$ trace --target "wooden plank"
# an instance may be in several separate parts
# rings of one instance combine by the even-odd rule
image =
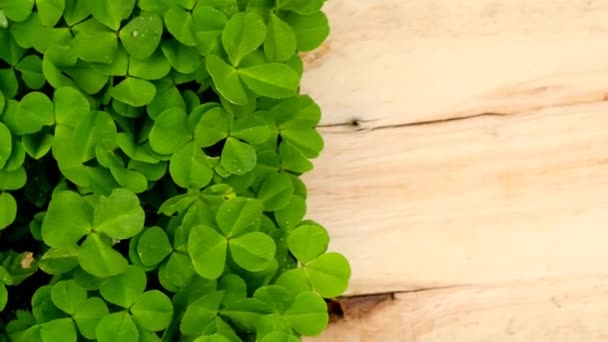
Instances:
[[[353,275],[349,294],[361,294],[424,288],[551,277],[561,277],[603,273],[607,271],[608,209],[608,102],[570,107],[552,108],[526,114],[498,117],[486,117],[439,124],[367,131],[335,132],[325,129],[326,150],[316,162],[316,169],[304,178],[309,187],[309,216],[325,224],[331,231],[333,249],[343,252],[352,261]]]
[[[606,341],[608,336],[604,318],[608,310],[607,230],[608,214],[608,30],[608,0],[409,0],[328,0],[326,8],[333,30],[328,42],[317,51],[306,55],[303,88],[322,105],[326,150],[315,163],[316,170],[304,178],[309,186],[309,217],[325,224],[333,235],[331,248],[349,256],[354,270],[349,295],[406,291],[362,314],[349,315],[317,341]]]
[[[493,285],[465,287],[400,294],[396,295],[394,300],[380,303],[374,307],[365,307],[369,311],[359,312],[356,306],[345,313],[345,319],[332,325],[322,337],[306,340],[312,342],[362,342],[375,341],[398,342],[492,341],[518,342],[540,341],[547,342],[598,342],[608,340],[608,326],[605,322],[608,305],[608,276],[596,276],[567,279],[540,280]]]
[[[344,252],[352,260],[354,271],[350,294],[370,293],[541,277],[593,274],[607,269],[600,260],[608,256],[603,244],[608,234],[602,227],[608,219],[607,178],[608,106],[602,102],[608,86],[608,1],[558,0],[480,0],[461,2],[446,0],[364,0],[356,1],[330,0],[326,6],[334,31],[326,46],[307,57],[305,87],[324,107],[326,125],[360,119],[360,126],[326,127],[326,151],[316,162],[316,169],[305,180],[310,188],[310,217],[324,223],[332,232],[332,248]],[[478,115],[487,112],[514,113],[510,116],[486,116],[455,122],[406,127],[398,126],[416,122]]]
[[[512,113],[554,106],[603,100],[608,87],[608,0],[472,0],[464,1],[442,0],[328,0],[325,6],[333,31],[326,44],[306,57],[306,69],[302,88],[320,102],[325,112],[324,123],[331,124],[362,120],[366,128],[473,115],[487,112]]]

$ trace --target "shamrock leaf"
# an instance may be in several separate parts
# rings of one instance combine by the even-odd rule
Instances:
[[[206,57],[206,67],[217,88],[217,91],[229,101],[238,105],[246,105],[248,102],[248,96],[246,90],[236,69],[217,56],[213,54]]]
[[[222,107],[214,107],[205,112],[201,117],[194,130],[194,138],[198,145],[202,147],[209,147],[226,138],[228,134],[230,116]]]
[[[229,172],[236,175],[243,175],[251,171],[255,167],[257,159],[256,151],[252,146],[237,139],[229,137],[226,142],[222,151],[221,159],[221,165]]]
[[[111,247],[111,241],[109,241],[98,234],[94,233],[89,235],[79,249],[78,260],[81,267],[87,272],[95,276],[102,278],[113,276],[122,273],[127,269],[128,263],[126,259],[117,251]]]
[[[322,296],[326,298],[331,298],[336,297],[343,293],[347,288],[351,273],[350,265],[344,256],[338,253],[332,252],[321,255],[305,265],[305,268],[313,288]]]
[[[77,258],[78,252],[78,248],[74,247],[69,248],[52,248],[42,255],[38,263],[38,267],[46,273],[54,275],[59,275],[64,274],[72,270],[78,266],[78,262]]]
[[[299,75],[291,68],[288,65],[280,63],[269,63],[267,64],[261,64],[239,69],[238,74],[245,84],[254,92],[262,96],[273,98],[286,98],[295,95],[299,82]]]
[[[157,80],[161,79],[169,74],[171,70],[171,66],[164,55],[163,56],[162,51],[156,50],[152,55],[142,60],[131,57],[129,61],[128,72],[129,75],[146,80]],[[127,110],[133,108],[128,106]]]
[[[108,316],[109,310],[105,302],[100,297],[93,297],[89,298],[77,308],[73,316],[73,318],[81,334],[88,339],[96,339],[96,328],[101,318]]]
[[[149,104],[154,98],[156,94],[156,87],[151,82],[144,80],[130,77],[132,78],[127,78],[114,87],[111,92],[111,96],[115,99],[135,107],[140,107]]]
[[[164,41],[161,46],[162,51],[169,64],[177,71],[183,74],[190,74],[196,72],[201,66],[202,60],[195,48],[183,45],[175,41]]]
[[[156,119],[149,136],[151,146],[157,153],[164,154],[170,154],[174,153],[185,144],[192,140],[192,135],[188,123],[188,118],[184,110],[177,107],[173,107],[162,112]]]
[[[272,134],[268,122],[264,120],[258,115],[250,115],[238,119],[232,122],[230,129],[230,136],[241,139],[253,145],[261,144],[267,141]]]
[[[3,191],[0,195],[0,230],[4,229],[14,222],[17,216],[17,203],[15,199],[11,194]]]
[[[163,293],[157,290],[151,290],[140,295],[134,302],[130,309],[130,311],[135,321],[149,331],[161,331],[168,327],[171,321],[173,314],[173,306],[170,299]]]
[[[229,244],[231,255],[237,264],[247,270],[253,272],[259,272],[271,266],[276,252],[276,246],[273,239],[264,233],[258,232],[253,232],[229,240]]]
[[[287,242],[290,251],[301,263],[307,263],[316,258],[327,251],[329,240],[329,236],[326,230],[319,226],[315,225],[302,225],[290,233]]]
[[[88,202],[79,195],[70,191],[63,191],[55,194],[50,202],[48,210],[42,223],[41,232],[43,240],[48,246],[59,248],[65,248],[74,246],[80,239],[91,231],[93,226],[93,209]]]
[[[145,217],[144,212],[140,205],[138,197],[132,192],[124,189],[115,189],[109,197],[101,197],[94,211],[94,227],[95,231],[104,233],[109,236],[115,239],[126,239],[138,234],[143,228]]]
[[[193,33],[192,15],[184,8],[177,6],[173,6],[165,13],[164,20],[166,26],[169,32],[181,43],[187,46],[194,47],[196,43]]]
[[[121,41],[130,56],[134,57],[136,59],[142,60],[151,56],[158,46],[160,42],[163,29],[163,23],[161,17],[155,13],[143,13],[134,18],[120,30],[119,35]]]
[[[95,330],[97,341],[102,342],[130,342],[139,340],[139,332],[130,314],[124,311],[119,311],[108,315],[101,318]]]
[[[294,330],[303,335],[312,336],[318,335],[327,327],[329,320],[326,303],[321,297],[311,292],[302,292],[296,296],[292,305],[284,312],[284,316],[289,320]]]
[[[194,34],[196,41],[196,45],[198,52],[204,56],[206,56],[212,53],[218,53],[221,46],[221,35],[228,21],[225,15],[220,11],[212,7],[199,2],[192,14]]]
[[[202,225],[198,225],[191,228],[188,243],[188,251],[191,257],[194,268],[197,273],[203,277],[209,279],[217,279],[224,271],[228,241],[225,237],[218,233],[212,228]]]
[[[77,335],[73,320],[69,318],[58,318],[45,323],[40,326],[40,335],[43,342],[48,342],[60,340],[65,341],[70,341],[77,342]]]
[[[158,264],[170,254],[173,250],[172,246],[167,235],[163,229],[159,227],[152,227],[144,230],[138,240],[137,247],[137,254],[141,262],[146,266],[154,266]]]
[[[264,43],[264,52],[267,60],[274,62],[282,62],[291,58],[296,53],[296,36],[294,30],[286,23],[275,14],[271,12],[268,23],[268,33]],[[282,2],[281,5],[285,5]]]
[[[217,314],[224,295],[224,291],[215,291],[200,298],[189,305],[188,306],[185,312],[180,325],[180,331],[184,334],[191,335],[196,334],[201,332],[203,326],[207,325],[211,320],[215,318]]]
[[[5,308],[8,301],[8,292],[5,285],[4,284],[0,284],[0,310],[2,310]]]
[[[73,280],[62,280],[53,285],[50,293],[51,299],[55,306],[68,314],[73,315],[77,312],[79,307],[87,300],[87,291],[81,287]]]
[[[129,17],[135,5],[135,0],[125,0],[121,1],[107,0],[84,0],[90,13],[92,14],[94,18],[114,31],[118,31],[123,20]]]
[[[169,166],[169,172],[174,182],[179,186],[185,188],[194,188],[199,189],[207,185],[211,180],[213,176],[213,172],[211,168],[210,163],[207,157],[203,152],[193,141],[185,145],[172,155]]]
[[[12,1],[14,0],[0,0],[0,7],[4,15],[9,19],[16,22],[20,22],[27,19],[31,13],[34,5],[34,0]]]
[[[128,266],[125,271],[108,279],[108,280],[101,285],[100,292],[101,296],[108,302],[124,308],[129,308],[144,291],[146,286],[147,281],[145,272],[139,268],[134,266]]]
[[[245,232],[253,232],[259,227],[263,209],[262,203],[256,199],[238,197],[224,202],[218,209],[216,220],[218,225],[226,237],[229,238],[240,235]]]
[[[319,47],[329,34],[329,27],[328,20],[325,14],[319,11],[315,13],[304,15],[293,13],[288,14],[285,20],[293,29],[296,35],[297,45],[297,49],[300,51],[310,51]]]
[[[262,183],[258,192],[258,199],[264,202],[264,211],[274,211],[279,210],[288,206],[294,194],[294,186],[289,176],[284,173],[271,173]]]
[[[254,13],[238,13],[231,18],[227,23],[222,34],[222,43],[233,66],[238,66],[243,58],[250,53],[258,48],[263,43],[266,36],[266,27],[262,18]]]
[[[279,3],[279,8],[283,10],[292,11],[301,14],[312,14],[319,11],[324,3],[325,0],[284,0]]]
[[[45,94],[38,92],[30,92],[20,101],[13,116],[9,114],[5,114],[5,122],[9,127],[13,133],[20,135],[35,133],[39,131],[44,126],[48,126],[54,124],[54,116],[53,103]]]
[[[80,59],[90,62],[109,64],[113,63],[113,59],[118,49],[118,39],[115,33],[106,31],[98,32],[94,32],[82,31],[76,35],[71,44]]]

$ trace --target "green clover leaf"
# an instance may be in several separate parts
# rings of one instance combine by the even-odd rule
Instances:
[[[4,15],[9,19],[16,22],[20,22],[26,20],[30,15],[32,11],[34,4],[34,0],[12,1],[14,0],[0,0],[0,7]]]
[[[230,117],[228,113],[221,107],[214,107],[205,112],[201,117],[194,130],[194,138],[197,144],[203,147],[208,147],[213,145],[224,139],[228,136]]]
[[[203,277],[209,279],[217,279],[224,271],[228,242],[226,238],[211,228],[203,225],[197,225],[191,229],[188,241],[188,251],[191,257],[194,268],[197,273]]]
[[[248,97],[244,84],[242,82],[236,69],[216,55],[212,54],[206,58],[206,67],[219,93],[232,103],[239,105],[245,105],[249,102]]]
[[[316,258],[327,251],[329,240],[329,235],[325,229],[317,225],[302,225],[290,233],[287,242],[290,251],[301,263],[307,263]]]
[[[173,6],[164,14],[164,22],[169,32],[181,43],[187,46],[194,47],[196,43],[193,33],[192,15],[184,8],[177,6]]]
[[[144,291],[146,287],[147,281],[145,272],[139,268],[134,266],[128,266],[125,271],[108,279],[108,280],[101,285],[100,292],[101,296],[108,302],[124,308],[129,308]]]
[[[258,48],[263,43],[266,36],[266,27],[263,19],[254,13],[239,13],[231,17],[226,25],[222,34],[222,43],[232,65],[237,67],[244,57]]]
[[[109,241],[98,234],[90,234],[81,246],[78,255],[78,260],[81,267],[87,272],[97,277],[103,278],[117,275],[126,271],[127,269],[128,263],[122,254],[112,248],[111,241]]]
[[[180,187],[189,189],[192,188],[199,189],[207,185],[212,180],[213,174],[208,158],[200,148],[193,141],[185,145],[172,155],[169,166],[169,172],[174,182]]]
[[[338,253],[333,252],[322,255],[318,257],[306,264],[305,268],[313,288],[322,296],[326,298],[331,298],[336,297],[343,293],[347,288],[351,273],[351,269],[349,264],[345,257]]]
[[[247,270],[253,272],[257,272],[265,270],[273,264],[274,258],[276,251],[276,246],[273,239],[269,236],[260,232],[252,232],[229,240],[229,244],[231,255],[237,264]]]
[[[38,263],[38,267],[46,273],[54,275],[59,275],[64,274],[72,270],[78,266],[78,259],[77,261],[78,250],[75,246],[70,248],[52,248],[42,255]]]
[[[297,45],[297,49],[300,51],[310,51],[319,47],[329,34],[329,26],[327,16],[321,11],[315,13],[304,15],[293,13],[288,14],[285,20],[293,29],[296,35]]]
[[[77,342],[77,336],[76,329],[74,323],[71,318],[61,318],[59,319],[52,320],[41,325],[40,330],[40,335],[43,342],[49,342],[61,340],[64,341],[70,341]]]
[[[170,325],[173,314],[173,305],[170,299],[163,293],[157,290],[151,290],[140,295],[134,302],[130,309],[131,314],[136,322],[146,329],[154,332],[163,330]]]
[[[125,239],[136,235],[143,230],[145,215],[138,198],[133,192],[122,189],[115,189],[109,197],[101,197],[95,209],[93,219],[93,227],[95,231],[104,233],[109,236],[115,239]]]
[[[222,46],[221,39],[221,35],[228,21],[225,15],[220,11],[212,7],[199,2],[192,14],[194,34],[198,51],[201,55],[206,56],[212,53],[219,53]]]
[[[257,198],[264,202],[264,211],[276,211],[284,208],[288,206],[294,194],[294,186],[289,176],[284,173],[271,173],[262,183],[258,192]]]
[[[73,318],[81,334],[88,339],[95,339],[97,335],[96,332],[96,328],[101,319],[109,315],[109,310],[105,302],[100,297],[91,297],[79,306],[73,316]]]
[[[84,0],[89,11],[93,16],[97,20],[116,32],[120,27],[121,22],[129,16],[133,10],[136,1],[134,0],[115,1],[111,0]]]
[[[284,315],[298,333],[309,336],[315,336],[320,334],[327,326],[329,322],[329,319],[325,302],[321,297],[311,292],[302,292],[297,295],[293,303],[284,313]]]
[[[294,30],[286,23],[275,14],[271,12],[268,23],[268,33],[264,43],[264,52],[267,60],[274,62],[283,62],[288,60],[296,53],[296,36]],[[281,5],[285,5],[282,2]]]
[[[51,299],[54,305],[66,313],[72,315],[76,313],[78,309],[87,299],[87,291],[81,287],[73,280],[63,280],[65,281],[60,281],[53,285],[50,293]]]
[[[137,254],[141,262],[146,266],[154,266],[158,264],[170,254],[173,250],[171,244],[167,235],[163,229],[159,227],[152,227],[144,230],[138,240],[137,247]]]
[[[95,330],[97,341],[102,342],[130,342],[139,340],[139,332],[130,314],[124,310],[119,312],[115,312],[101,318]]]
[[[324,0],[0,0],[0,103],[0,229],[5,243],[0,251],[0,307],[17,318],[1,324],[10,340],[46,342],[88,340],[119,342],[197,341],[234,342],[252,338],[261,342],[295,342],[305,335],[318,335],[328,324],[325,300],[344,293],[351,275],[350,264],[340,253],[328,252],[329,236],[323,227],[305,219],[307,189],[300,176],[311,170],[324,142],[317,128],[321,119],[320,107],[309,96],[299,94],[304,62],[299,53],[320,46],[329,33],[327,18],[321,10]],[[30,305],[8,299],[8,295],[29,293],[21,284],[39,270],[45,274],[32,277],[28,284],[35,286]]]
[[[222,152],[220,161],[222,166],[231,173],[237,175],[243,175],[254,169],[257,159],[256,151],[252,146],[235,138],[229,137],[227,139]]]
[[[161,17],[155,13],[143,13],[134,18],[126,25],[122,27],[119,33],[120,40],[129,54],[136,59],[142,60],[150,57],[159,45],[163,29],[163,23]]]
[[[201,332],[201,327],[206,325],[217,316],[219,309],[221,303],[224,295],[224,291],[215,291],[200,298],[189,305],[188,306],[185,312],[180,325],[180,331],[184,334],[196,334]]]
[[[139,107],[144,106],[152,102],[156,94],[156,87],[151,82],[141,79],[130,77],[122,81],[112,89],[111,96],[115,99],[135,107]]]
[[[3,191],[0,195],[0,230],[4,229],[13,223],[17,216],[17,203],[15,199],[11,194]]]
[[[74,192],[68,191],[63,191],[55,194],[50,202],[48,210],[42,223],[41,232],[43,240],[47,245],[57,248],[67,248],[75,246],[80,239],[91,231],[93,227],[93,209],[88,202],[79,195]]]
[[[229,238],[240,235],[243,233],[256,231],[260,225],[263,209],[263,205],[259,200],[250,198],[236,197],[225,202],[219,207],[216,218],[219,227],[227,238]]]

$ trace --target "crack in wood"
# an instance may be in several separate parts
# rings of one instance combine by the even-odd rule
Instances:
[[[384,125],[372,127],[366,127],[365,123],[373,122],[379,120],[367,120],[355,118],[349,122],[343,123],[335,123],[319,125],[318,128],[346,127],[358,132],[364,131],[367,132],[379,130],[400,128],[409,127],[414,127],[432,125],[461,121],[485,117],[502,117],[515,115],[511,113],[497,113],[489,112],[487,113],[482,113],[473,115],[440,119],[434,120],[422,121],[389,125]]]
[[[396,300],[396,296],[402,294],[407,294],[438,290],[448,289],[465,286],[467,285],[447,285],[441,286],[418,288],[409,290],[389,292],[350,296],[342,297],[332,300],[327,300],[328,306],[328,312],[332,323],[350,319],[357,319],[369,315]]]
[[[602,92],[600,96],[592,96],[594,97],[586,100],[569,101],[564,103],[556,104],[549,106],[541,106],[509,111],[492,111],[469,115],[457,116],[433,120],[420,121],[397,124],[393,124],[373,126],[365,124],[379,121],[383,119],[361,119],[356,116],[351,120],[347,122],[330,123],[318,125],[319,128],[345,128],[348,130],[338,132],[332,131],[331,133],[369,132],[379,130],[434,125],[460,121],[475,119],[486,117],[504,117],[517,115],[521,113],[541,110],[549,108],[568,107],[608,101],[608,92]]]

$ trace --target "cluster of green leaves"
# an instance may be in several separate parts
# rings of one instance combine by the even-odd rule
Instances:
[[[325,298],[337,297],[346,290],[351,270],[344,256],[328,251],[329,236],[320,224],[305,219],[307,190],[299,176],[312,169],[311,161],[323,149],[323,141],[316,129],[321,114],[318,105],[309,97],[298,93],[303,67],[299,52],[313,50],[325,40],[330,29],[321,8],[325,0],[0,0],[0,341],[43,342],[95,340],[117,342],[228,341],[293,342],[305,335],[319,335],[329,323]]]

